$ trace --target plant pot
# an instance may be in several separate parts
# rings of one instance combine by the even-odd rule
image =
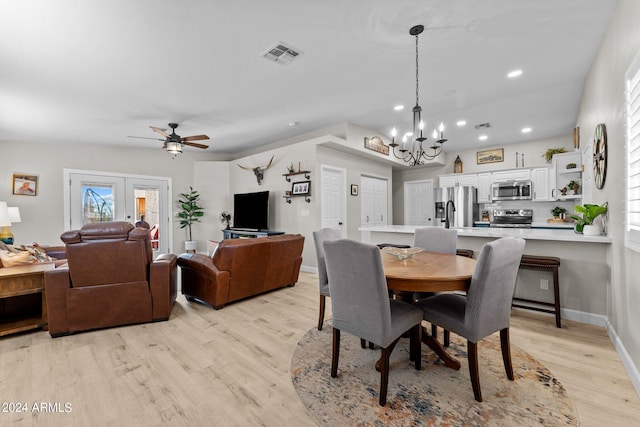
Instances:
[[[584,225],[583,230],[583,235],[588,236],[599,236],[601,233],[600,227],[596,225]]]
[[[198,241],[196,240],[192,240],[190,241],[185,241],[185,250],[188,252],[195,252],[197,248],[198,244]]]

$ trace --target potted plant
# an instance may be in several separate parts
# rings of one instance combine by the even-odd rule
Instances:
[[[548,163],[550,163],[554,154],[566,153],[566,149],[562,147],[558,147],[560,148],[549,148],[543,155],[543,156],[547,162]]]
[[[599,235],[601,230],[599,226],[593,224],[594,220],[600,215],[606,213],[608,208],[608,202],[606,202],[602,205],[589,204],[577,205],[574,208],[575,212],[581,214],[581,216],[577,215],[571,215],[571,218],[576,221],[576,225],[575,229],[577,233],[582,233],[585,235]]]
[[[181,210],[178,214],[180,224],[180,228],[187,228],[187,233],[188,239],[185,243],[185,251],[195,251],[197,247],[197,241],[192,240],[192,232],[191,225],[196,222],[200,221],[204,214],[203,208],[198,205],[200,194],[190,186],[188,193],[180,193],[180,197],[178,200]]]
[[[576,180],[571,180],[567,185],[568,188],[572,189],[574,193],[572,194],[577,195],[578,193],[578,192],[580,185],[580,181]]]
[[[559,219],[566,211],[566,209],[561,207],[556,206],[550,211],[554,217],[555,219]]]

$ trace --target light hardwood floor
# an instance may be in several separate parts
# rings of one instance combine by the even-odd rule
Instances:
[[[179,297],[169,321],[90,332],[54,339],[45,332],[34,332],[2,338],[0,342],[0,394],[2,402],[27,403],[27,413],[0,413],[0,425],[95,426],[156,426],[161,425],[194,426],[262,425],[269,426],[315,426],[298,399],[291,382],[289,371],[290,359],[297,342],[305,332],[317,324],[317,275],[302,273],[296,287],[276,291],[217,310]],[[515,310],[512,319],[512,343],[526,350],[549,368],[568,390],[576,405],[582,426],[637,426],[640,419],[640,401],[604,329],[565,320],[563,329],[556,329],[552,317]],[[33,412],[33,404],[45,402],[56,412]]]

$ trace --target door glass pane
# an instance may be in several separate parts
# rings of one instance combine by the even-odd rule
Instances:
[[[83,225],[88,223],[114,221],[114,186],[101,184],[83,184],[82,191],[82,199]]]
[[[150,188],[138,188],[134,187],[136,226],[141,226],[146,228],[150,228],[151,240],[152,247],[154,251],[159,250],[159,236],[160,232],[159,227],[159,211],[160,193],[158,189]]]

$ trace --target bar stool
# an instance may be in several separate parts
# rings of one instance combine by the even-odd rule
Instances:
[[[560,259],[556,257],[532,255],[523,255],[519,267],[523,269],[550,271],[553,275],[554,299],[554,303],[518,298],[513,297],[512,307],[522,308],[555,314],[557,328],[561,328],[560,294],[559,293],[559,273]],[[546,306],[554,308],[545,308],[527,305],[531,303]],[[521,302],[525,304],[520,304],[516,302]]]

